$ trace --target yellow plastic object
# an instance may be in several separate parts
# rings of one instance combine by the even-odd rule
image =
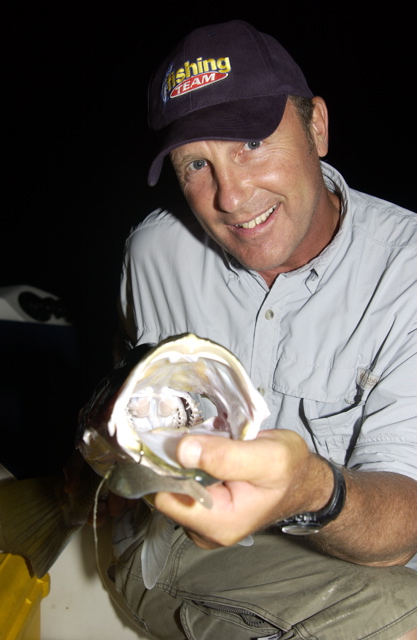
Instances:
[[[42,599],[48,595],[50,588],[50,580],[48,574],[41,578],[31,577],[24,559],[20,556],[9,554],[0,554],[0,640],[40,640],[40,604]]]

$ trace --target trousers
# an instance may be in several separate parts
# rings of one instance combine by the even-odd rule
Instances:
[[[117,558],[111,568],[117,590],[122,596],[137,626],[156,640],[286,640],[292,639],[315,640],[394,640],[417,626],[417,572],[405,567],[365,567],[327,556],[309,547],[298,538],[286,535],[275,528],[256,534],[252,546],[237,545],[208,551],[197,548],[179,526],[175,532],[168,561],[153,589],[145,589],[141,569],[142,540],[137,540]]]

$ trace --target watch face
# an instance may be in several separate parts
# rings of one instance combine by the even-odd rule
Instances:
[[[318,533],[321,529],[320,525],[316,523],[303,524],[301,523],[290,523],[292,524],[287,524],[281,527],[282,532],[288,534],[302,536]]]

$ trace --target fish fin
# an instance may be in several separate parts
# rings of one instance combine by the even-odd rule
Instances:
[[[239,545],[244,546],[252,546],[254,542],[254,540],[252,536],[250,535],[246,537],[238,542]]]
[[[65,547],[74,533],[80,529],[83,524],[67,525],[62,509],[62,502],[66,500],[63,488],[63,477],[47,477],[19,480],[6,483],[0,485],[0,548],[5,552],[23,556],[29,562],[29,567],[38,578],[43,577],[49,570]]]
[[[141,554],[142,564],[142,571],[144,583],[147,589],[152,589],[155,585],[159,577],[166,565],[171,549],[172,541],[175,525],[172,520],[156,510],[153,510],[151,519],[147,528]]]

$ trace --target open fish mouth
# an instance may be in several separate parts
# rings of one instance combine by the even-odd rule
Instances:
[[[254,388],[245,370],[236,357],[224,348],[210,341],[201,339],[192,334],[161,343],[133,369],[119,393],[109,424],[109,435],[115,435],[122,448],[139,461],[141,443],[150,441],[146,436],[147,432],[156,430],[161,435],[176,437],[174,430],[180,430],[183,434],[192,431],[215,433],[224,432],[234,438],[248,439],[256,436],[265,413],[266,406],[261,396]],[[216,413],[204,419],[201,403],[205,398],[211,401]]]
[[[250,439],[256,436],[262,422],[269,414],[265,401],[255,388],[241,363],[230,351],[215,343],[189,334],[161,342],[143,357],[143,348],[138,347],[136,361],[116,392],[109,398],[101,393],[98,400],[105,409],[97,412],[96,400],[85,409],[80,425],[82,434],[79,447],[84,457],[100,475],[108,475],[108,485],[111,490],[127,497],[138,497],[160,490],[167,490],[189,493],[204,503],[208,495],[202,487],[218,480],[198,470],[185,469],[178,464],[175,454],[179,438],[192,433],[219,435],[236,439]],[[135,350],[129,354],[130,362],[135,361]],[[194,496],[196,483],[200,485]]]

